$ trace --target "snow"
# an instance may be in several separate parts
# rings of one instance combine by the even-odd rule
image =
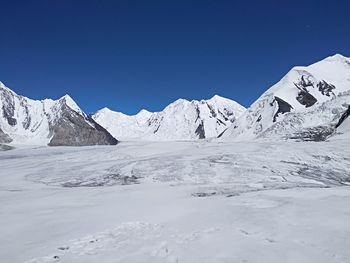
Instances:
[[[59,101],[64,101],[67,106],[76,112],[84,116],[86,116],[86,115],[80,108],[72,98],[67,94],[65,95],[61,98],[60,97]]]
[[[349,140],[350,138],[350,117],[347,117],[341,125],[337,128],[335,138],[333,139],[338,139],[340,138]]]
[[[52,135],[50,131],[50,125],[60,118],[63,110],[62,107],[64,105],[86,118],[86,115],[79,107],[69,95],[66,95],[57,100],[47,99],[41,101],[39,100],[33,100],[19,95],[1,83],[0,88],[0,126],[4,133],[8,134],[13,139],[13,143],[18,144],[47,145],[51,139]],[[13,111],[12,119],[15,119],[15,124],[11,125],[6,118],[4,114],[5,110]]]
[[[14,140],[10,145],[0,144],[0,262],[8,263],[19,262],[33,263],[46,262],[155,262],[215,262],[306,262],[349,262],[350,254],[350,118],[345,119],[339,127],[335,128],[340,118],[349,107],[350,95],[350,59],[340,55],[335,55],[307,67],[295,67],[279,82],[268,90],[247,110],[236,102],[217,95],[207,100],[177,100],[160,112],[141,111],[131,116],[104,107],[92,117],[118,139],[125,140],[116,146],[66,147],[45,147],[51,138],[50,125],[59,119],[67,107],[84,117],[82,121],[88,121],[87,116],[68,94],[57,100],[36,101],[18,95],[0,82],[0,128]],[[298,142],[284,139],[298,138],[298,134],[324,136],[325,142]],[[314,105],[307,107],[296,100],[301,89],[318,100]],[[280,108],[276,97],[292,106],[291,111],[275,115]],[[328,95],[316,85],[324,82],[335,87]],[[223,132],[223,140],[214,138]]]
[[[293,134],[317,127],[335,127],[342,115],[347,109],[348,105],[350,101],[350,91],[340,94],[328,101],[318,104],[314,107],[309,108],[303,111],[290,113],[286,113],[283,119],[273,124],[269,128],[259,135],[259,138],[271,139],[273,138],[277,139],[282,137],[283,138],[289,138],[293,136]],[[341,127],[339,132],[346,133],[350,134],[350,130],[346,130]]]
[[[296,114],[294,117],[301,121],[299,116],[311,110],[316,111],[315,108],[319,108],[342,94],[350,90],[350,58],[337,54],[306,67],[295,67],[291,70],[278,82],[261,95],[233,125],[231,125],[223,135],[224,140],[249,140],[257,138],[271,128],[275,123],[274,117],[277,112],[279,107],[274,97],[280,98],[291,106],[291,113],[285,114],[279,114],[276,119],[277,122],[283,121],[288,115],[291,120],[291,114]],[[297,97],[301,90],[311,95],[318,101],[310,107],[307,107],[298,101]],[[324,81],[328,84],[336,87],[328,94],[323,94],[317,85]],[[289,122],[290,126],[296,125],[306,127],[311,124],[305,121],[302,125]],[[322,120],[330,116],[321,116],[318,122],[325,124]],[[305,85],[301,84],[303,80],[308,83]],[[280,125],[284,129],[286,127]]]
[[[350,135],[350,121],[349,116],[340,127],[339,126],[338,132],[343,133],[349,133]]]
[[[152,113],[145,110],[141,110],[138,114],[130,116],[120,112],[116,112],[111,110],[107,108],[103,108],[95,114],[93,115],[93,119],[108,131],[113,136],[119,140],[128,140],[142,136],[146,126],[147,126],[147,122],[150,117]]]
[[[193,140],[200,137],[197,127],[203,127],[204,138],[209,138],[216,137],[220,134],[240,116],[245,110],[245,108],[232,100],[215,95],[211,99],[198,101],[196,100],[189,101],[184,99],[179,99],[167,106],[163,111],[152,113],[142,109],[138,114],[130,116],[119,112],[112,111],[107,108],[102,109],[93,116],[94,120],[110,132],[116,139],[125,141],[132,140],[165,141],[168,140]]]
[[[350,144],[348,140],[334,138],[331,142],[309,143],[263,141],[222,143],[214,141],[178,142],[123,142],[116,146],[72,147],[36,147],[16,145],[16,149],[0,152],[0,214],[0,248],[0,262],[102,262],[302,262],[348,262],[350,241],[350,187],[346,186],[350,179]]]

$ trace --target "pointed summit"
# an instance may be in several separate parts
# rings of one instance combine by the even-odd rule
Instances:
[[[0,90],[0,136],[2,141],[11,139],[13,143],[24,144],[29,144],[59,146],[59,145],[72,146],[94,145],[99,144],[106,145],[119,143],[115,138],[114,138],[102,127],[88,117],[79,107],[69,95],[66,95],[57,100],[46,99],[41,101],[37,100],[33,100],[16,94],[1,83]]]
[[[143,118],[148,118],[154,113],[147,111],[149,110],[143,109],[141,109],[135,116]]]
[[[58,100],[64,102],[67,106],[76,112],[80,114],[84,115],[83,112],[77,104],[72,98],[70,95],[67,94],[65,95]]]
[[[225,98],[219,95],[215,94],[210,100],[216,100],[225,99],[225,100],[228,98]]]
[[[281,80],[271,87],[259,97],[237,121],[235,125],[226,130],[222,137],[226,138],[247,139],[258,138],[274,134],[286,138],[297,131],[305,130],[313,125],[326,125],[328,120],[337,117],[332,114],[342,110],[341,107],[337,110],[331,110],[328,105],[340,97],[350,91],[350,59],[338,54],[336,54],[308,66],[295,67],[288,72]],[[316,114],[306,114],[314,111]],[[309,134],[306,130],[305,134]]]
[[[14,91],[7,87],[4,83],[0,81],[0,89],[6,90],[7,91],[13,94],[13,95],[17,95]]]
[[[327,57],[325,60],[334,61],[340,61],[349,60],[349,57],[346,57],[341,54],[335,54],[335,55]]]

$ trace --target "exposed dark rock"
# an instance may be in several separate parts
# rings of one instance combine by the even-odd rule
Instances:
[[[14,101],[13,94],[7,91],[2,89],[1,92],[1,97],[3,104],[2,108],[3,110],[3,115],[6,119],[9,125],[14,126],[17,124],[17,120],[14,117],[15,104]]]
[[[0,144],[0,151],[6,151],[14,149],[14,147],[4,144]]]
[[[197,193],[192,193],[192,196],[197,197],[208,197],[213,196],[217,194],[216,192],[207,192],[209,193],[203,192],[199,192]]]
[[[12,140],[9,135],[5,134],[0,127],[0,143],[10,143]]]
[[[31,119],[28,107],[28,104],[23,101],[21,101],[21,105],[25,110],[26,115],[25,119],[22,123],[22,125],[24,129],[28,129],[29,128],[31,123]]]
[[[225,113],[225,114],[219,110],[218,111],[218,115],[219,113],[221,117],[226,121],[230,120],[229,119],[228,117],[229,117],[233,115],[233,113],[228,111],[224,109]],[[230,121],[232,122],[235,120],[233,119]]]
[[[334,93],[333,92],[333,91],[336,87],[335,86],[324,81],[322,81],[318,83],[317,86],[319,90],[323,95],[329,96]]]
[[[302,74],[301,79],[298,84],[300,86],[304,88],[309,87],[314,87],[313,84],[313,83],[309,76],[303,75]]]
[[[218,138],[222,137],[222,135],[226,132],[227,128],[216,137]],[[235,126],[235,128],[236,128],[236,127]]]
[[[215,111],[212,106],[207,103],[206,103],[210,111],[211,116],[210,117],[216,118],[217,117],[217,113]]]
[[[338,128],[345,120],[346,119],[350,116],[350,104],[348,108],[345,112],[344,112],[338,122],[335,127]]]
[[[200,111],[198,106],[196,106],[196,112],[197,116],[195,122],[197,122],[200,118]]]
[[[226,125],[222,120],[218,119],[217,120],[217,124],[226,126]]]
[[[313,141],[317,142],[320,141],[324,141],[327,139],[333,134],[335,130],[333,126],[318,126],[310,128],[309,128],[295,133],[287,139],[293,139],[301,141]]]
[[[205,137],[205,133],[203,120],[199,125],[195,131],[195,134],[198,135],[199,140],[200,139],[204,139]]]
[[[262,116],[260,114],[258,118],[256,121],[256,122],[260,122],[262,118]],[[275,117],[274,120],[275,122]]]
[[[24,128],[29,136],[44,122],[48,121],[49,128],[47,137],[52,139],[49,144],[51,146],[58,146],[62,145],[71,146],[98,145],[114,145],[119,142],[114,138],[102,127],[91,118],[86,116],[84,113],[78,112],[68,106],[71,100],[68,96],[65,96],[56,102],[47,113],[42,102],[43,111],[43,112],[43,118],[36,123],[32,124],[32,116],[38,112],[32,112],[32,100],[16,94],[10,90],[0,85],[0,94],[1,106],[0,110],[2,112],[0,117],[11,126],[15,127],[14,132],[19,128]],[[8,143],[12,141],[9,135],[4,133],[0,128],[0,143]],[[21,112],[21,118],[16,119],[16,111]],[[46,138],[41,138],[45,140]]]
[[[153,131],[154,134],[157,133],[158,129],[159,131],[160,125],[156,126],[158,127]]]
[[[317,99],[308,92],[304,90],[300,90],[297,97],[296,98],[299,102],[300,103],[306,107],[310,107],[316,103],[317,101]]]
[[[89,117],[85,117],[74,111],[65,105],[62,105],[62,115],[57,122],[53,124],[50,128],[50,132],[53,136],[48,146],[77,146],[100,145],[115,145],[119,142],[106,131],[103,127],[96,123],[93,119]]]
[[[139,178],[133,175],[131,176],[124,176],[120,174],[116,173],[116,174],[112,173],[111,174],[107,174],[100,177],[90,178],[85,181],[83,180],[75,180],[67,182],[62,183],[61,186],[64,187],[68,188],[83,187],[103,187],[117,185],[127,185],[138,184],[140,183]]]
[[[299,82],[293,84],[300,90],[296,99],[303,105],[306,107],[310,107],[316,103],[317,99],[313,96],[310,93],[306,87],[310,87],[315,88],[315,84],[311,76],[303,75],[300,80]],[[318,82],[316,86],[321,93],[321,94],[329,97],[332,94],[334,94],[333,91],[336,87],[332,84],[326,82],[325,80]]]
[[[290,112],[293,107],[288,103],[280,98],[276,96],[275,97],[275,101],[276,101],[278,105],[278,109],[273,118],[273,122],[277,121],[276,120],[276,119],[280,113],[283,114],[287,112]],[[261,115],[258,119],[260,122],[261,118]]]

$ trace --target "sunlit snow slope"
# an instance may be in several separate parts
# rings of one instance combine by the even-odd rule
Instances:
[[[99,111],[93,116],[94,120],[109,131],[114,137],[124,140],[136,139],[143,140],[185,140],[200,139],[216,137],[231,125],[245,110],[245,108],[232,100],[215,95],[212,99],[199,101],[195,100],[189,101],[184,99],[180,99],[167,106],[163,111],[153,113],[143,110],[133,116],[129,116],[122,113],[112,111],[106,108]]]
[[[7,143],[48,145],[84,145],[107,144],[116,144],[117,140],[112,137],[106,130],[96,123],[83,112],[77,105],[70,96],[66,95],[57,100],[46,99],[42,101],[34,100],[18,95],[0,82],[0,142]]]
[[[243,140],[261,137],[290,138],[297,138],[315,140],[322,140],[334,132],[336,123],[346,110],[349,104],[350,76],[350,59],[340,55],[334,55],[312,65],[305,67],[295,67],[284,77],[276,84],[269,89],[257,100],[251,105],[248,109],[222,136],[222,138]]]

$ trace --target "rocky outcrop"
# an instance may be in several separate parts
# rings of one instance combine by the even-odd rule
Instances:
[[[335,125],[344,110],[342,105],[349,102],[347,93],[350,89],[350,58],[339,55],[335,55],[305,67],[294,67],[277,83],[271,87],[265,92],[249,107],[245,113],[236,120],[234,125],[228,127],[221,137],[228,140],[248,140],[256,138],[269,138],[273,136],[276,139],[301,139],[316,141],[322,141],[333,135],[335,131]]]
[[[348,108],[342,115],[335,127],[338,128],[345,120],[346,119],[350,116],[350,106],[349,104]]]
[[[89,117],[85,117],[72,110],[68,107],[64,105],[62,110],[63,112],[61,116],[50,128],[50,133],[54,135],[48,145],[51,146],[80,146],[103,145],[115,145],[119,142],[112,136],[102,127]]]
[[[56,146],[78,146],[101,145],[116,145],[118,142],[109,132],[94,121],[93,119],[86,115],[68,95],[64,96],[58,100],[52,100],[48,99],[42,101],[32,100],[17,94],[0,83],[0,143],[7,143],[12,142],[22,144],[32,144]]]
[[[300,90],[297,97],[296,98],[299,103],[303,105],[307,108],[313,106],[317,101],[317,99],[307,91],[303,90]]]
[[[275,101],[276,101],[278,105],[278,109],[273,118],[273,122],[275,122],[279,114],[283,114],[287,112],[290,112],[293,107],[288,103],[278,97],[275,97]],[[262,117],[261,118],[261,114],[257,120],[257,122],[260,122]]]
[[[10,143],[12,140],[9,135],[5,134],[1,129],[0,127],[0,143]]]

